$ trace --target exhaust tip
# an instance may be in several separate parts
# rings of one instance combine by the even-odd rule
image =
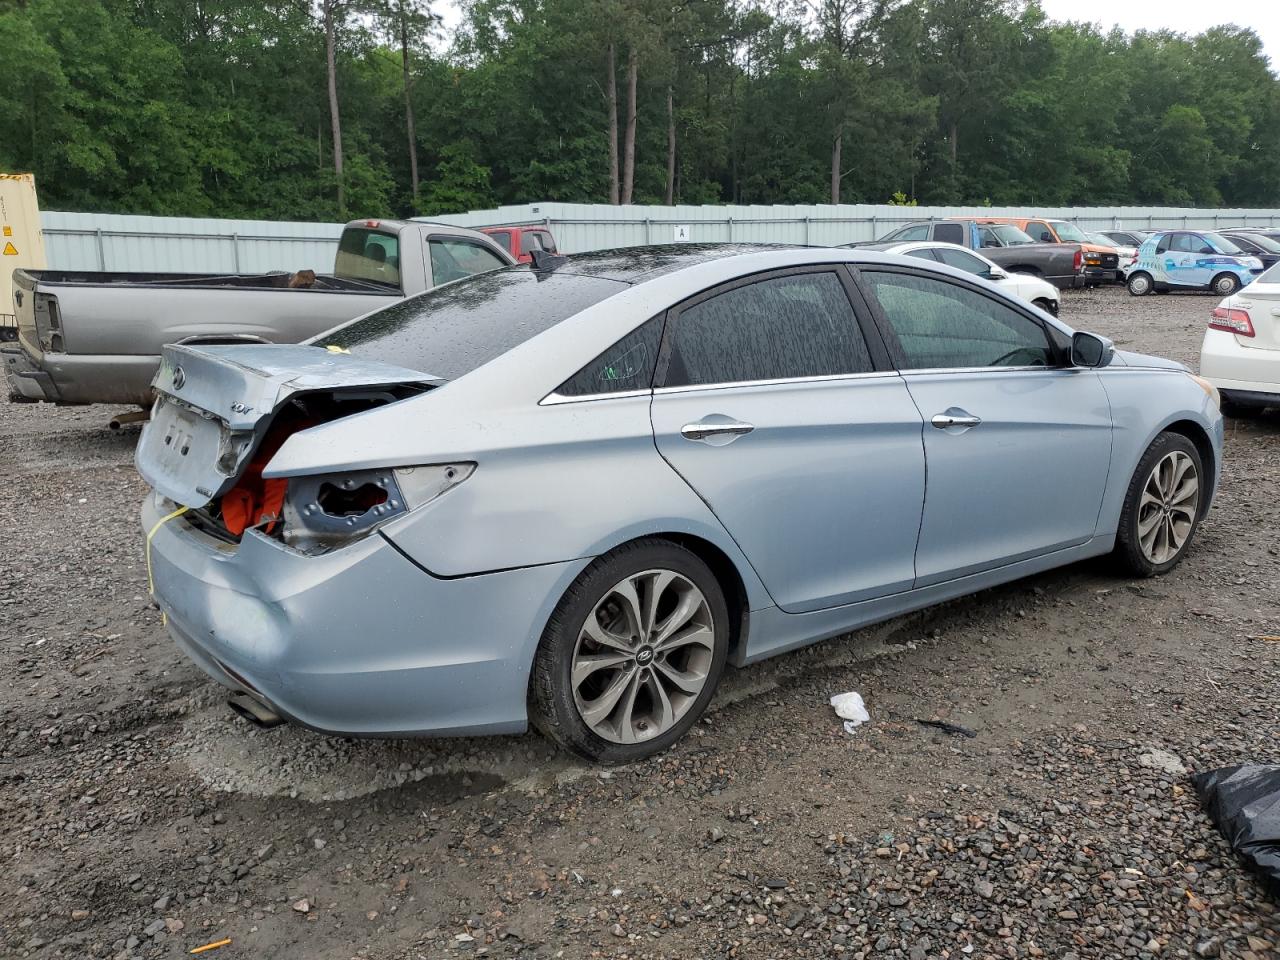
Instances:
[[[282,725],[285,721],[281,716],[261,702],[246,693],[241,692],[230,695],[227,702],[230,709],[259,728],[268,729]]]
[[[120,413],[114,416],[108,423],[108,428],[113,431],[118,431],[125,425],[135,423],[145,422],[149,420],[150,416],[150,410],[145,410],[129,411]]]

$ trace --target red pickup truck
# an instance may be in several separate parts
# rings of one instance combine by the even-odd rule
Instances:
[[[553,254],[557,252],[556,242],[547,227],[534,225],[479,228],[481,232],[488,235],[520,263],[529,263],[532,258],[532,251],[541,249]]]

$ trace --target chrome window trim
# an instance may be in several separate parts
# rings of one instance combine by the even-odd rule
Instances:
[[[1066,370],[1085,369],[1069,366],[1022,365],[1018,366],[990,366],[942,368],[909,368],[898,371],[904,377],[917,374],[931,374],[981,373],[1002,372],[1061,372]]]
[[[624,398],[632,398],[651,394],[654,391],[650,388],[643,388],[634,390],[606,392],[569,396],[563,395],[554,390],[539,401],[539,406],[543,406]]]
[[[806,377],[783,378],[748,381],[732,381],[707,384],[685,384],[677,386],[654,388],[654,396],[694,391],[717,390],[795,384],[830,382],[856,380],[897,378],[901,376],[900,371],[870,371],[850,374],[837,374]]]

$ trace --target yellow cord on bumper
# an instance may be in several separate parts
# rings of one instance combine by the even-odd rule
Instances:
[[[162,526],[169,521],[187,512],[189,508],[185,506],[181,506],[156,522],[146,536],[146,562],[148,589],[148,595],[154,597],[154,586],[151,557],[152,539]],[[162,624],[167,624],[167,616],[162,609]]]

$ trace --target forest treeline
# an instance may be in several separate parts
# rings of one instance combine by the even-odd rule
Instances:
[[[46,209],[303,220],[452,212],[525,201],[740,203],[880,202],[1036,204],[1280,205],[1280,86],[1253,31],[1227,25],[1191,37],[1158,29],[1131,35],[1050,21],[1033,0],[463,0],[460,21],[447,37],[425,0],[0,0],[0,170],[33,171]]]

